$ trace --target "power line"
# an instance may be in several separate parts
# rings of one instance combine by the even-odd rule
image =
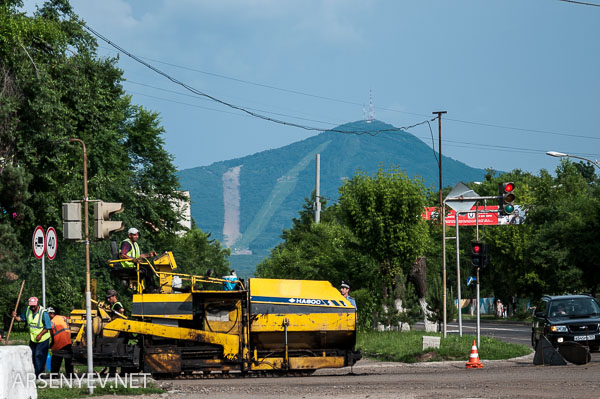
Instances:
[[[158,63],[189,71],[201,73],[207,75],[238,82],[288,93],[326,100],[350,105],[363,106],[363,104],[356,102],[325,96],[308,93],[290,89],[283,88],[272,85],[264,84],[237,78],[189,67],[166,62],[146,57],[139,56],[138,58],[149,60]],[[560,136],[588,139],[600,140],[600,137],[597,137],[537,129],[526,128],[497,124],[471,121],[467,120],[450,118],[445,118],[445,120],[453,122],[502,129]],[[392,112],[418,116],[428,117],[428,115],[424,114],[398,110],[379,106],[374,106],[375,109]],[[559,0],[563,2],[568,0]]]
[[[215,102],[236,110],[243,112],[253,117],[270,122],[311,131],[324,131],[348,134],[366,134],[374,136],[383,132],[404,131],[413,128],[422,124],[427,123],[427,120],[408,126],[398,128],[384,129],[379,129],[371,131],[357,131],[334,129],[325,129],[319,128],[281,120],[269,117],[252,111],[246,108],[226,102],[192,87],[187,84],[182,82],[127,51],[85,24],[83,24],[84,28],[96,36],[124,54],[176,84],[195,94],[209,99]]]
[[[600,137],[587,136],[564,133],[554,132],[550,131],[522,128],[502,125],[498,125],[486,123],[474,122],[463,120],[449,118],[445,118],[445,120],[462,123],[482,126],[499,128],[511,130],[532,132],[545,134],[572,137],[590,139],[596,140],[600,140]]]
[[[296,116],[285,114],[278,113],[271,111],[263,110],[249,107],[245,107],[250,110],[271,114],[275,115],[288,117],[296,119],[319,123],[328,124],[333,126],[337,126],[343,124],[341,123],[327,122],[313,119]],[[126,82],[150,88],[161,91],[175,94],[187,97],[189,97],[206,101],[211,101],[208,99],[189,94],[167,89],[162,88],[138,82],[127,80]],[[205,109],[215,110],[211,108],[207,108]],[[153,98],[162,99],[159,97],[155,97]],[[163,99],[169,101],[169,100],[162,98]]]
[[[571,0],[558,0],[564,2],[577,4],[582,5],[586,5],[591,6],[600,7],[600,4],[591,3],[579,1]]]
[[[146,57],[139,56],[139,58],[185,70],[186,70],[224,79],[255,86],[293,94],[319,99],[351,105],[360,106],[361,108],[364,104],[352,101],[314,94],[275,86],[251,81],[219,74],[185,66],[179,65],[158,60]],[[429,115],[405,111],[387,108],[378,106],[374,106],[376,109],[411,115],[428,117]]]
[[[238,115],[252,118],[252,116],[245,114],[241,114],[234,112],[229,111],[225,111],[213,108],[187,103],[175,100],[168,99],[160,97],[132,91],[127,91],[130,93],[156,99],[179,104],[186,105],[202,109],[219,112],[226,113],[234,115]],[[262,110],[258,110],[258,111],[275,115],[288,117],[291,118],[308,121],[320,123],[327,124],[334,126],[340,125],[339,123],[335,123],[315,120],[291,115],[277,113],[269,111]],[[325,127],[322,131],[328,131]],[[257,110],[252,108],[247,108],[251,110]],[[190,96],[193,98],[197,98],[196,96]],[[351,133],[350,131],[347,133]]]
[[[545,154],[548,149],[538,149],[518,147],[495,145],[480,143],[459,141],[455,140],[444,139],[442,141],[446,146],[464,148],[482,149],[506,152],[515,152],[535,154]],[[250,118],[253,116],[213,108],[165,98],[131,91],[129,91],[130,93],[155,99],[212,111],[229,114],[237,116]],[[430,121],[426,121],[429,125],[431,137],[411,133],[414,137],[423,141],[431,139],[432,143],[432,148],[436,162],[440,162],[437,158],[437,152],[435,152],[435,143],[431,129]],[[595,157],[600,157],[600,154],[571,152],[574,154],[582,156]],[[334,123],[328,122],[321,122],[334,125]],[[398,136],[387,136],[394,139]],[[188,95],[181,93],[177,93],[184,95]],[[195,96],[190,97],[197,98]],[[322,131],[327,131],[326,129]]]

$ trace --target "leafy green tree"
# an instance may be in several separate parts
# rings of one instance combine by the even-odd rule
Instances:
[[[402,292],[398,288],[397,277],[408,275],[416,258],[422,254],[428,238],[426,225],[420,217],[424,209],[426,191],[421,181],[408,179],[407,175],[396,168],[391,168],[385,172],[382,168],[372,177],[360,172],[343,184],[340,190],[340,214],[342,219],[358,239],[361,252],[367,254],[377,262],[379,268],[377,277],[381,279],[380,290],[384,304],[394,292]]]
[[[568,161],[563,161],[557,169],[555,179],[544,172],[537,187],[538,195],[527,217],[528,223],[533,224],[528,251],[528,256],[532,265],[530,291],[536,296],[545,293],[560,293],[578,291],[586,291],[597,292],[600,279],[597,272],[600,262],[595,246],[598,238],[598,217],[600,206],[597,184],[590,183],[589,177],[582,173],[583,169]]]
[[[36,225],[55,227],[60,238],[62,232],[61,203],[83,199],[83,152],[80,143],[69,143],[70,137],[83,140],[87,148],[88,192],[89,199],[124,203],[125,212],[116,216],[128,227],[135,226],[142,232],[142,247],[159,251],[177,249],[186,259],[177,260],[186,268],[193,270],[192,262],[199,267],[213,262],[220,269],[226,262],[226,252],[200,232],[194,232],[178,241],[177,233],[184,229],[178,223],[180,216],[174,205],[184,197],[179,188],[172,156],[164,150],[163,130],[158,114],[132,104],[122,87],[122,71],[117,67],[115,58],[100,58],[96,56],[97,42],[83,27],[83,22],[74,14],[68,0],[51,0],[42,5],[32,17],[18,10],[22,4],[19,0],[7,0],[0,3],[0,226],[0,280],[10,271],[27,280],[24,296],[41,296],[41,276],[39,262],[30,254],[31,235]],[[60,243],[56,259],[47,264],[48,303],[67,310],[81,303],[85,277],[84,246],[80,243]],[[109,243],[91,240],[92,277],[100,278],[99,290],[115,284],[108,277],[106,261],[110,258]],[[113,236],[118,241],[126,237],[124,231]]]

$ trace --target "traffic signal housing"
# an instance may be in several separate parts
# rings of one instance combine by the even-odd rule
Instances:
[[[63,203],[62,206],[63,232],[63,240],[82,240],[82,224],[81,207],[81,203],[75,202],[71,202],[69,203]]]
[[[503,215],[508,215],[513,213],[515,209],[514,204],[515,196],[514,192],[515,186],[514,182],[506,182],[502,183],[499,183],[499,213]]]
[[[487,266],[489,262],[488,253],[488,244],[476,241],[471,243],[471,262],[474,267],[483,268]]]
[[[122,221],[111,221],[110,218],[114,214],[123,212],[124,208],[122,203],[111,203],[100,201],[94,203],[94,238],[101,239],[109,238],[110,233],[123,230],[124,226]]]

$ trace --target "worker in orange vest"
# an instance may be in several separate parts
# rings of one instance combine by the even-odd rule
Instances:
[[[52,341],[51,352],[52,350],[51,367],[51,373],[59,373],[63,358],[65,361],[65,370],[67,375],[73,375],[72,354],[73,356],[71,334],[67,318],[60,315],[56,315],[54,308],[50,307],[48,309],[48,314],[50,318],[52,327],[51,331]]]

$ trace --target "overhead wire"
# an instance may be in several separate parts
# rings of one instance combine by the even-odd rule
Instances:
[[[162,61],[146,57],[138,56],[138,58],[186,70],[233,81],[279,91],[320,99],[351,105],[361,106],[365,105],[356,102],[325,96],[308,93],[290,89],[283,88],[272,85],[264,84],[210,72],[198,69]],[[518,131],[521,131],[560,136],[580,138],[587,139],[600,140],[600,137],[597,137],[537,129],[525,128],[499,124],[472,121],[447,117],[446,116],[445,121],[481,126]],[[417,116],[429,117],[428,115],[419,113],[405,111],[378,106],[374,106],[374,109]]]
[[[281,116],[302,120],[319,123],[328,124],[333,126],[337,126],[341,124],[341,123],[328,122],[307,118],[286,114],[279,113],[271,111],[258,109],[250,107],[246,107],[247,109],[255,111],[260,112]],[[161,88],[137,82],[131,81],[127,81],[127,82],[162,91],[175,94],[184,96],[203,100],[210,101],[210,100],[196,96],[171,90]],[[205,109],[215,110],[211,108],[207,108]],[[233,114],[238,114],[236,113],[230,112]],[[159,97],[153,97],[156,98],[161,98]]]
[[[237,82],[288,93],[324,100],[341,103],[349,105],[363,106],[365,105],[354,101],[346,100],[325,96],[299,91],[251,81],[228,76],[185,66],[179,65],[158,60],[146,57],[139,56],[139,58],[166,65],[181,69],[190,71]],[[406,114],[411,115],[428,117],[429,115],[387,108],[378,106],[374,106],[375,109]]]
[[[209,99],[215,102],[236,110],[240,111],[256,118],[286,126],[294,127],[310,131],[329,132],[333,132],[345,134],[355,134],[360,135],[365,134],[374,136],[384,132],[391,132],[404,131],[413,128],[422,124],[427,123],[427,120],[412,125],[401,127],[395,127],[386,129],[364,130],[354,130],[326,129],[310,126],[300,124],[270,117],[250,110],[246,108],[227,102],[201,91],[171,76],[124,49],[84,23],[83,27],[91,33],[126,55],[160,75],[177,84],[183,87],[187,90],[195,94]]]
[[[439,160],[437,156],[437,154],[435,150],[435,143],[431,126],[431,124],[428,120],[428,124],[431,136],[432,144],[432,148],[434,157],[439,168],[440,165]]]
[[[575,4],[591,6],[600,7],[600,4],[594,3],[585,2],[572,0],[558,0],[560,1],[569,3],[573,3]]]
[[[242,112],[248,116],[283,125],[307,130],[323,132],[333,132],[347,134],[367,134],[373,136],[386,132],[397,132],[411,129],[426,123],[429,125],[433,147],[434,143],[433,135],[430,124],[435,118],[428,119],[411,125],[386,129],[378,129],[370,131],[364,130],[353,130],[331,129],[303,125],[269,117],[258,112],[319,123],[334,125],[334,123],[305,118],[235,105],[219,99],[192,87],[184,83],[146,62],[139,57],[127,51],[85,24],[85,28],[93,34],[113,47],[118,51],[128,56],[141,64],[166,78],[174,83],[179,85],[198,96]],[[599,137],[586,136],[507,126],[469,121],[451,118],[444,118],[448,121],[520,131],[529,131],[539,133],[599,140]],[[277,90],[355,105],[361,105],[357,103],[280,88],[225,76],[195,69],[178,66],[174,64],[164,63],[170,65],[192,70],[210,75]],[[546,151],[533,149],[481,144],[448,140],[442,141],[456,144],[450,146],[460,146],[468,148],[478,148],[493,149],[497,151],[514,151],[532,153],[540,153]],[[173,100],[162,99],[164,100],[219,112],[226,112],[221,110],[184,103]],[[378,107],[379,109],[416,115],[425,116],[425,115]],[[162,98],[139,93],[142,95],[158,99]],[[439,165],[437,154],[433,149],[436,161]],[[171,91],[158,88],[158,90]],[[228,112],[235,115],[240,114]]]
[[[459,141],[448,139],[443,139],[444,146],[463,148],[484,149],[489,150],[509,152],[518,152],[536,154],[545,154],[547,150],[545,149],[536,149],[506,146],[495,145],[480,143]],[[251,116],[234,112],[212,108],[180,101],[165,98],[132,91],[127,91],[130,93],[155,99],[212,111],[229,114],[241,117],[251,118]],[[430,137],[424,136],[418,134],[412,133],[413,136],[424,141],[431,138],[432,148],[436,162],[439,166],[438,154],[435,150],[435,142],[430,123],[432,121],[427,121],[430,132]],[[579,153],[573,152],[574,155],[596,157],[600,157],[600,154],[586,153]],[[322,122],[326,123],[335,124],[330,122]]]

